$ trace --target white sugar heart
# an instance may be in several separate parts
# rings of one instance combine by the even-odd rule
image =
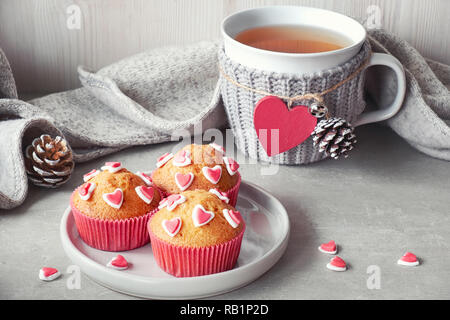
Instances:
[[[332,240],[327,243],[325,243],[321,244],[318,248],[318,250],[324,253],[331,254],[336,254],[337,252],[337,245],[336,247],[335,241]]]
[[[347,266],[345,261],[341,258],[339,256],[335,256],[335,257],[331,259],[329,263],[327,264],[327,268],[333,271],[342,272],[347,270]]]
[[[163,166],[165,164],[172,158],[173,158],[173,154],[171,153],[165,153],[157,159],[157,163],[156,164],[157,168],[159,168]]]
[[[115,173],[119,171],[123,168],[121,163],[119,162],[106,162],[104,166],[101,167],[101,170],[105,171],[106,170],[110,172],[111,173]]]
[[[139,171],[137,171],[136,175],[137,175],[145,182],[147,186],[151,186],[153,183],[151,177],[151,176],[146,173]]]
[[[61,274],[57,269],[48,267],[44,267],[40,269],[39,274],[39,279],[45,281],[52,281],[58,278]]]
[[[182,221],[180,217],[176,217],[169,220],[165,219],[162,222],[162,226],[165,231],[169,236],[173,237],[178,233],[181,228],[182,224]]]
[[[238,171],[239,167],[239,164],[233,159],[229,157],[223,157],[224,162],[226,166],[226,168],[228,172],[231,176],[235,175]]]
[[[172,163],[174,166],[181,167],[187,166],[191,164],[190,152],[186,150],[181,150],[175,155],[172,161]]]
[[[177,206],[178,205],[186,201],[186,199],[183,195],[177,194],[173,194],[164,199],[159,203],[159,207],[157,208],[161,209],[165,207],[170,211],[173,211]]]
[[[194,225],[194,226],[199,227],[200,227],[207,224],[214,218],[215,214],[211,211],[207,211],[202,205],[198,204],[194,207],[192,214],[192,217]]]
[[[214,189],[210,189],[209,192],[215,195],[220,199],[226,203],[229,203],[230,199],[227,196],[225,192],[222,192],[215,188]]]
[[[223,209],[223,214],[227,221],[233,228],[237,228],[242,220],[242,219],[241,215],[239,211],[235,211],[226,209]]]
[[[222,153],[225,153],[225,149],[221,146],[215,143],[210,143],[209,146],[210,146],[216,150]]]
[[[152,202],[154,194],[154,190],[155,191],[153,187],[141,186],[139,186],[135,188],[135,190],[137,194],[145,203],[149,204]]]
[[[83,175],[83,179],[85,183],[86,182],[88,181],[100,173],[100,171],[95,169],[92,169],[91,171]]]
[[[416,256],[413,253],[407,252],[396,262],[400,265],[407,266],[417,266],[419,265],[419,261]]]
[[[96,185],[97,184],[88,182],[78,188],[78,192],[81,199],[86,201],[89,200],[92,194],[96,187]]]
[[[207,180],[214,184],[217,184],[219,181],[221,177],[222,173],[222,167],[219,165],[217,165],[212,168],[208,167],[203,167],[202,170],[203,174]]]
[[[128,262],[121,254],[118,255],[110,260],[107,265],[107,267],[118,270],[125,270],[129,267],[129,263]]]

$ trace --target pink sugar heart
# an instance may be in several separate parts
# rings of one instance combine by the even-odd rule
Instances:
[[[239,169],[239,165],[233,158],[227,157],[223,157],[224,162],[226,166],[228,173],[233,176],[238,170]]]
[[[223,212],[224,216],[228,222],[233,228],[237,228],[241,222],[242,221],[242,217],[239,211],[236,211],[227,209],[223,209]]]
[[[154,188],[152,187],[143,186],[139,186],[135,188],[135,190],[136,192],[141,199],[148,204],[150,204],[153,198],[154,194]]]
[[[95,183],[87,182],[78,188],[78,192],[80,196],[81,199],[86,201],[87,200],[91,197],[92,193],[95,189],[96,188],[96,184]]]
[[[211,183],[216,184],[218,183],[221,177],[222,173],[222,167],[219,165],[217,165],[212,168],[208,167],[203,167],[202,170],[203,174],[207,180],[209,180]]]
[[[106,162],[104,166],[101,167],[102,170],[107,170],[111,173],[115,173],[122,169],[122,164],[119,162]]]
[[[101,172],[95,169],[92,169],[91,171],[83,175],[83,179],[85,183],[86,182],[92,178],[100,173]]]
[[[169,236],[173,237],[178,233],[181,228],[182,222],[181,218],[177,217],[176,217],[169,220],[166,219],[162,221],[162,226],[163,228]]]
[[[118,254],[117,256],[110,260],[110,261],[107,265],[108,267],[116,269],[121,270],[127,269],[129,265],[128,262],[122,255]]]
[[[330,259],[332,260],[327,264],[327,268],[334,271],[345,271],[347,268],[347,266],[344,260],[338,256],[333,257],[335,258]]]
[[[192,214],[192,215],[194,226],[199,227],[205,225],[211,221],[214,217],[214,212],[210,211],[207,211],[202,205],[198,204],[194,207]]]
[[[225,192],[222,192],[216,188],[212,189],[210,189],[209,192],[214,194],[215,195],[220,199],[226,203],[229,203],[230,199],[229,198]]]
[[[117,168],[121,166],[121,163],[119,162],[106,162],[105,165],[106,166],[114,168]]]
[[[175,181],[180,190],[183,191],[187,189],[192,183],[194,178],[194,174],[192,173],[185,174],[181,173],[176,173],[175,176]]]
[[[79,194],[82,196],[86,196],[88,193],[89,188],[91,185],[91,183],[87,183],[83,184],[83,185],[79,187]]]
[[[165,153],[157,159],[156,167],[157,166],[159,168],[163,166],[165,164],[172,158],[173,158],[173,154],[171,153]]]
[[[173,165],[180,167],[183,167],[191,164],[190,152],[189,154],[189,152],[185,150],[182,150],[176,154],[173,159]]]
[[[43,274],[45,277],[49,277],[49,276],[57,273],[58,271],[57,269],[49,267],[44,267],[42,268]]]
[[[186,201],[186,199],[184,196],[176,194],[172,195],[170,195],[167,199],[167,204],[166,202],[167,208],[170,212],[171,211],[176,208],[177,205],[182,203]]]
[[[58,278],[61,274],[57,269],[49,267],[44,267],[40,269],[39,274],[39,279],[45,281],[52,281]]]
[[[327,243],[324,243],[319,246],[318,250],[324,253],[331,254],[336,254],[337,252],[337,247],[334,240],[332,240]]]
[[[419,261],[414,253],[407,252],[398,260],[398,264],[406,266],[415,266],[419,265]]]
[[[215,143],[210,143],[209,146],[210,146],[216,150],[222,153],[225,153],[225,149],[221,146]]]
[[[118,209],[120,208],[123,202],[123,193],[121,189],[117,188],[114,192],[110,193],[107,193],[103,194],[103,197],[104,201],[112,207]]]
[[[317,124],[317,118],[310,114],[306,106],[295,106],[289,110],[284,102],[276,96],[266,96],[258,101],[254,110],[254,126],[259,140],[266,152],[270,157],[293,148],[305,141],[310,136]]]
[[[143,172],[139,171],[138,170],[136,174],[145,182],[147,186],[151,186],[152,184],[152,178],[150,176]]]

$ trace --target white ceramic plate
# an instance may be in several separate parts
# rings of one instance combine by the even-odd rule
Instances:
[[[150,244],[140,248],[120,253],[127,259],[131,266],[125,271],[114,270],[106,267],[107,263],[119,253],[102,251],[91,248],[82,241],[77,231],[70,208],[66,210],[61,221],[60,232],[63,248],[73,263],[79,266],[83,272],[95,281],[106,287],[119,292],[135,296],[147,298],[172,299],[188,299],[204,297],[225,293],[244,286],[255,280],[271,268],[279,259],[285,251],[289,236],[289,222],[287,212],[281,203],[269,193],[261,188],[250,183],[242,182],[239,193],[237,208],[241,213],[247,225],[238,262],[234,269],[224,272],[205,276],[185,278],[176,278],[166,273],[159,268],[154,260]]]

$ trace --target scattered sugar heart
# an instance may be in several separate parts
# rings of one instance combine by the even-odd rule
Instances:
[[[195,206],[193,210],[192,215],[194,226],[199,227],[205,225],[211,221],[214,217],[214,212],[210,211],[207,211],[203,206],[199,204]]]
[[[227,209],[223,209],[223,212],[224,216],[228,222],[233,228],[237,228],[242,220],[242,217],[239,211],[236,211]]]
[[[217,165],[212,168],[208,167],[203,167],[202,170],[203,174],[207,180],[209,180],[211,183],[216,184],[218,183],[221,177],[222,171],[222,167],[219,165]]]
[[[136,192],[141,199],[148,204],[150,204],[152,201],[154,194],[154,188],[152,187],[143,186],[139,186],[135,188],[135,190]]]
[[[59,271],[55,268],[48,267],[44,267],[40,269],[39,274],[39,279],[43,280],[44,281],[52,281],[59,277],[61,275]]]
[[[121,189],[117,188],[114,192],[111,193],[107,193],[103,194],[103,198],[106,203],[112,207],[118,209],[120,208],[123,202],[123,193]]]
[[[184,173],[176,173],[175,176],[175,181],[179,189],[182,191],[186,190],[192,183],[194,178],[194,174],[192,173],[182,174]]]
[[[347,270],[347,266],[344,260],[338,256],[336,256],[331,259],[331,261],[327,264],[327,268],[334,271],[345,271]]]
[[[324,253],[331,254],[336,254],[337,252],[337,247],[334,240],[332,240],[327,243],[324,243],[319,246],[318,250]]]
[[[413,253],[407,252],[396,262],[400,265],[409,266],[415,266],[419,265],[419,261],[416,256]]]
[[[117,256],[110,260],[106,267],[108,267],[119,270],[124,270],[128,268],[128,263],[127,261],[122,255],[118,254]]]
[[[254,110],[254,125],[259,141],[269,157],[286,151],[293,148],[302,143],[309,137],[315,128],[317,123],[317,118],[310,114],[307,106],[295,106],[289,110],[284,102],[276,96],[266,96],[258,101]]]
[[[189,154],[189,152],[185,150],[181,150],[181,151],[177,153],[174,157],[172,162],[174,166],[183,167],[191,164],[190,152]]]
[[[181,218],[177,217],[174,218],[169,220],[166,220],[166,219],[162,221],[162,226],[163,228],[169,236],[173,237],[178,233],[181,228],[182,222]]]

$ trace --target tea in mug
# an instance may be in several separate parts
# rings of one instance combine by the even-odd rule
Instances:
[[[290,53],[314,53],[332,51],[344,48],[351,44],[351,40],[345,36],[337,32],[316,27],[297,25],[276,25],[274,26],[267,26],[248,29],[241,32],[234,39],[246,45],[260,49],[279,52]]]

